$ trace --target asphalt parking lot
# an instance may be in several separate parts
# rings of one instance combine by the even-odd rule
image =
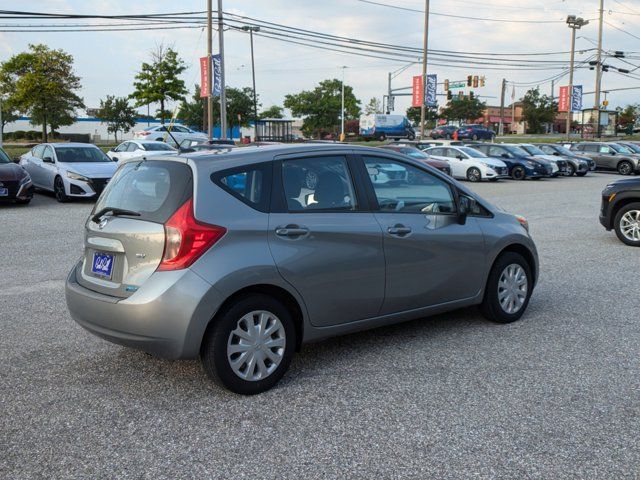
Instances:
[[[527,216],[540,253],[541,276],[524,319],[512,325],[487,323],[474,308],[305,346],[295,358],[290,371],[275,389],[255,397],[240,397],[210,384],[197,361],[169,362],[105,342],[80,329],[68,316],[64,296],[64,278],[82,251],[82,227],[92,203],[57,204],[52,197],[38,194],[29,207],[0,206],[0,478],[627,478],[640,477],[640,300],[638,280],[640,250],[625,246],[598,224],[599,192],[619,175],[591,174],[586,177],[473,185],[475,191],[511,212]]]

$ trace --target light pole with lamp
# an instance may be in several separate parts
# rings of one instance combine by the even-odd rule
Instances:
[[[566,129],[567,140],[570,140],[570,132],[572,112],[573,79],[574,66],[575,48],[576,31],[590,22],[574,15],[568,15],[566,22],[571,30],[571,47],[570,60],[569,79],[568,94],[569,98],[567,110]]]

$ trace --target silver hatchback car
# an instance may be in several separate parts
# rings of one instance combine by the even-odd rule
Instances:
[[[71,271],[66,282],[66,299],[71,316],[87,330],[107,340],[171,359],[201,357],[207,375],[236,393],[255,394],[271,388],[284,375],[296,350],[304,343],[346,333],[427,316],[477,304],[488,319],[505,324],[523,316],[538,277],[538,256],[525,219],[501,211],[437,170],[392,151],[336,144],[304,144],[239,148],[219,156],[208,152],[124,161],[87,219],[84,256]],[[378,176],[391,170],[407,172],[393,182],[376,182]]]

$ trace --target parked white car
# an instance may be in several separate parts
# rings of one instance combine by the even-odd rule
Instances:
[[[450,165],[452,176],[457,179],[466,179],[472,182],[477,182],[485,179],[494,181],[500,178],[509,178],[509,173],[507,165],[502,161],[494,158],[488,157],[481,152],[472,148],[464,146],[451,146],[447,147],[434,147],[424,150],[425,153],[434,158],[445,161]]]
[[[132,158],[153,155],[165,155],[177,153],[177,149],[166,143],[152,140],[130,140],[122,143],[115,148],[107,152],[107,156],[116,162]]]
[[[117,164],[110,159],[104,152],[94,145],[82,143],[55,143],[51,144],[39,144],[20,157],[20,163],[29,174],[35,187],[54,192],[57,200],[61,202],[65,202],[72,198],[84,198],[97,197],[102,191],[117,169]]]
[[[159,126],[150,127],[140,131],[134,132],[134,139],[145,140],[164,141],[172,145],[179,145],[182,140],[188,137],[191,138],[200,138],[207,141],[208,137],[206,134],[192,130],[182,125],[173,125],[170,130],[171,136],[167,133],[169,129],[167,125],[157,125]]]

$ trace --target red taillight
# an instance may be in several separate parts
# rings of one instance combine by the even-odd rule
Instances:
[[[226,228],[203,223],[196,220],[193,213],[193,200],[189,198],[171,217],[165,224],[165,245],[163,257],[158,269],[162,271],[184,269],[191,265],[226,233]]]
[[[147,131],[141,131],[136,133],[139,135],[146,136],[151,134],[151,132]]]

